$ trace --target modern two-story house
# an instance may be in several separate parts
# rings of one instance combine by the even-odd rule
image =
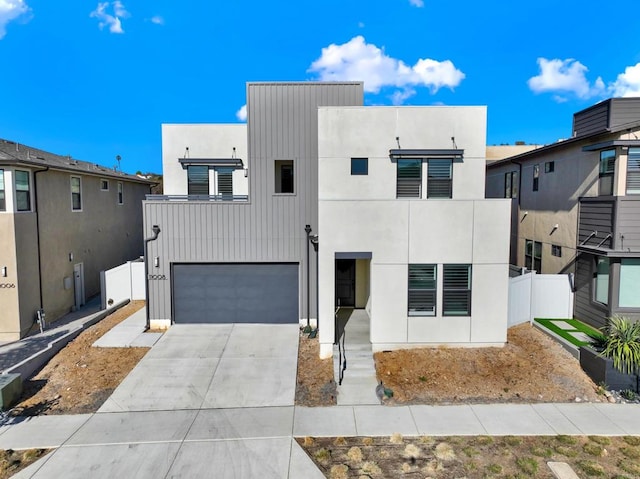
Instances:
[[[506,339],[508,284],[509,199],[484,199],[486,109],[482,107],[363,107],[363,84],[358,82],[248,83],[246,125],[162,125],[164,196],[150,196],[144,203],[145,230],[150,238],[153,224],[161,228],[157,239],[149,242],[150,321],[152,326],[186,322],[309,323],[318,325],[323,358],[333,354],[336,306],[366,309],[371,322],[371,342],[375,350],[427,345],[503,345]]]
[[[571,138],[489,164],[487,168],[487,195],[491,197],[510,198],[513,203],[512,213],[510,261],[514,264],[544,273],[570,273],[574,276],[575,302],[574,316],[598,327],[604,326],[607,316],[618,314],[640,319],[640,98],[612,98],[574,114]]]
[[[82,306],[88,298],[100,292],[100,272],[142,255],[142,201],[152,185],[149,181],[66,156],[62,156],[10,141],[0,139],[0,341],[17,340],[24,336],[34,324],[37,310],[43,310],[47,322],[53,321],[71,310]]]

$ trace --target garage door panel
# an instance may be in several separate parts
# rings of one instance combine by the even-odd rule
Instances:
[[[229,322],[252,323],[297,323],[299,315],[298,310],[298,264],[264,263],[262,264],[176,264],[173,268],[173,290],[174,320],[178,323],[225,323]]]

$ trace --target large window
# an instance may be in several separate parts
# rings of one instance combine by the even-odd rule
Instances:
[[[351,158],[351,175],[368,175],[368,158]]]
[[[540,166],[539,164],[535,164],[534,166],[533,164],[533,182],[532,189],[534,192],[539,190],[539,182]]]
[[[613,187],[616,153],[614,148],[610,150],[604,150],[600,152],[599,181],[599,196],[608,196],[613,195]]]
[[[619,297],[619,307],[640,308],[640,294],[638,294],[638,285],[640,285],[640,259],[634,258],[622,258],[620,266]]]
[[[82,210],[81,185],[81,178],[79,177],[72,176],[70,180],[71,185],[71,196],[72,210],[77,211]]]
[[[505,173],[505,189],[504,198],[517,198],[518,196],[519,180],[519,176],[518,171],[513,171]]]
[[[640,148],[629,148],[628,152],[627,169],[626,194],[630,195],[635,194],[640,194]]]
[[[433,264],[413,264],[409,266],[408,280],[409,284],[408,313],[411,316],[434,316],[436,313],[436,281],[437,267]]]
[[[28,171],[15,170],[15,186],[16,196],[15,198],[17,211],[31,211],[30,175]]]
[[[542,243],[540,242],[529,240],[525,240],[525,267],[530,270],[534,270],[540,273],[542,269],[541,267],[542,259]]]
[[[443,316],[471,316],[471,265],[465,264],[445,264],[443,267]]]
[[[607,305],[609,302],[609,259],[605,257],[596,257],[594,285],[594,301]]]
[[[216,168],[217,177],[217,181],[218,195],[224,200],[231,200],[233,197],[233,169],[229,168]]]
[[[275,193],[290,194],[294,193],[294,163],[290,160],[275,160]]]
[[[422,160],[418,159],[397,159],[397,198],[421,198],[422,167]]]
[[[189,165],[187,169],[188,191],[188,195],[202,195],[209,196],[209,167],[205,165]]]
[[[5,211],[6,209],[5,189],[4,176],[4,170],[0,169],[0,211]]]
[[[428,166],[427,191],[427,198],[452,198],[452,160],[448,159],[428,159]]]

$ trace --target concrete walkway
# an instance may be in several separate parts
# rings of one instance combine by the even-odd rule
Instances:
[[[387,436],[392,434],[441,436],[446,435],[640,435],[640,405],[602,403],[458,405],[454,406],[341,406],[318,408],[297,407],[293,406],[298,332],[297,325],[181,325],[173,326],[155,345],[97,413],[86,415],[15,418],[0,428],[0,448],[20,449],[42,447],[57,449],[17,475],[17,479],[61,477],[78,478],[146,477],[231,478],[324,478],[293,438],[303,436]]]

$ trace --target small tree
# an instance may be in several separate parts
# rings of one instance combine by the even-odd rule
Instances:
[[[612,359],[614,367],[624,374],[638,374],[640,367],[640,322],[633,322],[623,316],[615,315],[606,319],[608,323],[605,329],[605,335],[604,348],[601,355]]]

